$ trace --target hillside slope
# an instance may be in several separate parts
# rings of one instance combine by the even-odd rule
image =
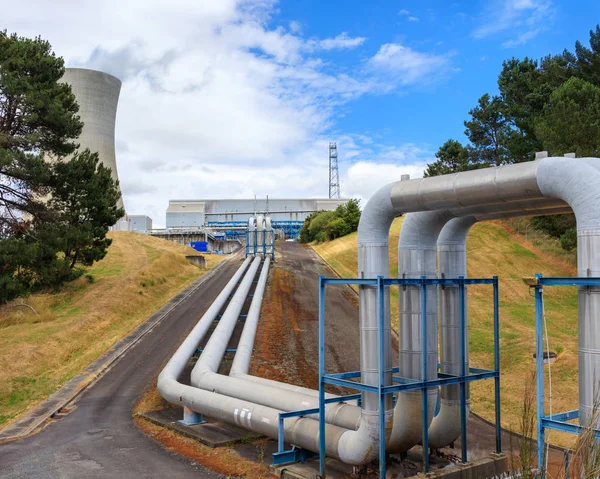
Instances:
[[[499,222],[484,222],[474,226],[468,238],[468,276],[473,277],[489,277],[497,275],[500,281],[502,424],[509,429],[518,430],[524,395],[524,385],[532,379],[531,375],[534,368],[535,334],[534,300],[521,278],[539,273],[549,276],[575,276],[576,269],[537,248]],[[577,363],[577,297],[575,288],[562,288],[554,287],[545,289],[545,303],[550,349],[560,354],[552,366],[553,388],[553,409],[556,413],[578,408]],[[492,292],[490,286],[474,286],[469,288],[469,343],[472,367],[493,367]],[[314,250],[343,277],[357,277],[357,233],[333,241],[313,246]],[[494,394],[492,380],[472,384],[472,405],[475,412],[493,421]],[[397,276],[397,247],[402,218],[398,218],[393,223],[390,236],[390,263],[392,276]],[[398,289],[392,289],[392,324],[397,331]],[[552,433],[552,441],[564,445],[570,444],[571,436]]]
[[[24,307],[13,307],[20,299],[0,309],[0,427],[31,406],[51,394],[131,331],[182,289],[204,274],[206,270],[191,264],[185,258],[185,254],[197,254],[193,249],[160,239],[135,233],[113,232],[108,235],[114,239],[106,257],[88,270],[84,276],[66,286],[56,293],[36,294],[26,299],[26,303],[35,309],[39,315]],[[225,257],[206,255],[207,270]]]

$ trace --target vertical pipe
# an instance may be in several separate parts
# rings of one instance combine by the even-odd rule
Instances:
[[[320,458],[320,474],[323,479],[326,479],[325,462],[326,457],[325,454],[326,445],[325,430],[325,390],[324,392],[325,385],[324,381],[325,367],[325,348],[324,333],[325,305],[325,286],[324,277],[320,275],[319,280],[319,367],[319,436]]]
[[[467,347],[465,334],[466,328],[465,301],[465,289],[464,276],[459,276],[459,293],[460,327],[460,334],[461,342],[460,346],[461,368],[460,399],[461,433],[461,439],[462,459],[463,463],[468,462],[467,441],[467,427],[466,422],[467,418],[466,403],[466,384],[465,379],[468,372],[466,366],[466,351]]]
[[[502,452],[501,435],[501,422],[500,399],[500,368],[499,323],[499,288],[498,277],[494,275],[493,291],[494,313],[494,367],[496,375],[494,379],[495,383],[495,408],[496,430],[496,451],[498,455]]]
[[[421,391],[422,397],[422,433],[423,455],[424,467],[425,473],[428,473],[430,468],[429,459],[429,450],[428,431],[429,427],[428,414],[428,389],[425,382],[428,380],[428,362],[427,357],[428,353],[427,346],[427,287],[426,276],[421,276],[421,353],[421,379],[424,383]]]
[[[378,358],[378,370],[379,382],[378,386],[379,398],[379,431],[385,431],[385,400],[386,396],[383,391],[385,384],[385,327],[385,290],[383,280],[383,276],[377,276],[377,300],[378,322],[378,349],[379,353]],[[380,477],[386,478],[386,435],[380,432],[379,437],[379,457]]]
[[[544,464],[543,457],[544,453],[545,431],[542,423],[542,419],[544,415],[544,376],[543,353],[543,287],[537,286],[535,290],[536,318],[536,371],[537,393],[536,399],[537,407],[537,443],[538,469],[543,477],[545,477]],[[541,275],[535,275],[541,278]]]

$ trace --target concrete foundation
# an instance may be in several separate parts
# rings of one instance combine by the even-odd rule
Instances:
[[[200,266],[204,268],[206,265],[206,261],[203,255],[187,255],[186,258],[187,260],[196,265]]]
[[[147,412],[139,415],[157,425],[168,428],[193,439],[209,447],[219,447],[230,446],[251,441],[262,437],[261,435],[213,419],[208,419],[205,423],[194,425],[186,425],[180,422],[183,417],[183,413],[182,408],[170,408],[161,410]]]
[[[396,461],[394,455],[388,463],[387,479],[396,479],[413,477],[437,479],[495,479],[508,471],[508,457],[503,454],[491,454],[487,457],[481,458],[465,464],[453,464],[442,458],[432,456],[431,461],[432,472],[424,475],[420,463],[414,461],[411,452],[407,461]],[[319,462],[317,458],[306,462],[275,467],[271,467],[271,471],[274,475],[283,479],[313,479],[319,477]],[[374,469],[366,468],[360,471],[337,460],[327,459],[326,466],[327,478],[332,479],[358,478],[362,477],[367,478],[378,477],[378,472]]]

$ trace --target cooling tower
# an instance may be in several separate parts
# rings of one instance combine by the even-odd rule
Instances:
[[[115,127],[117,106],[121,87],[121,80],[111,75],[98,71],[79,68],[67,68],[61,80],[71,85],[72,91],[80,108],[78,114],[84,125],[82,132],[77,141],[80,145],[80,150],[88,148],[93,152],[98,152],[100,160],[104,165],[111,168],[113,180],[118,180],[115,150]],[[120,198],[118,206],[123,207],[123,202]]]

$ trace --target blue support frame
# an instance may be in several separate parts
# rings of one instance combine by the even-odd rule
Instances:
[[[258,231],[254,230],[252,233],[248,230],[246,230],[246,257],[256,254],[262,254],[265,258],[267,254],[266,252],[267,246],[271,246],[271,251],[270,255],[272,260],[274,260],[275,244],[275,229],[269,230],[263,230],[263,236],[264,240],[262,244],[258,244],[257,240],[258,236]],[[254,247],[252,252],[250,249],[249,242],[250,234],[254,234]],[[266,233],[269,233],[270,231],[272,240],[270,244],[267,244],[266,239]]]
[[[424,469],[429,473],[428,422],[427,391],[432,388],[452,384],[461,384],[461,404],[462,460],[467,463],[466,384],[473,381],[493,378],[495,382],[496,426],[496,452],[501,454],[500,397],[499,315],[498,286],[498,278],[430,278],[422,277],[417,279],[395,278],[357,279],[327,278],[320,276],[319,281],[319,407],[306,410],[279,413],[279,451],[273,455],[273,465],[303,460],[308,457],[306,453],[296,448],[284,452],[284,432],[283,425],[286,418],[315,414],[319,415],[320,476],[326,478],[325,455],[326,442],[325,433],[325,408],[326,404],[360,398],[360,394],[329,399],[325,399],[325,385],[330,384],[349,388],[359,391],[379,394],[379,422],[380,432],[385,430],[385,396],[401,391],[420,390],[422,394]],[[357,371],[325,374],[325,295],[326,285],[333,285],[355,284],[377,288],[377,303],[379,334],[378,339],[379,352],[378,363],[378,385],[360,383],[361,372]],[[385,306],[385,288],[393,285],[401,286],[410,285],[421,286],[421,321],[422,353],[421,363],[422,373],[421,381],[394,375],[399,372],[397,367],[392,369],[392,385],[385,386],[384,310]],[[462,369],[460,375],[438,373],[437,379],[427,381],[427,324],[426,319],[427,287],[431,285],[459,285],[461,305],[462,305],[460,322],[462,338],[461,347]],[[488,284],[493,286],[494,296],[494,369],[466,368],[466,350],[465,285]],[[386,434],[379,434],[379,457],[380,477],[386,477]]]
[[[533,279],[523,280],[535,289],[535,314],[536,336],[536,395],[537,417],[537,448],[538,468],[543,479],[546,473],[544,466],[545,429],[550,429],[577,435],[588,428],[568,422],[579,418],[579,409],[545,416],[544,406],[545,398],[544,373],[543,315],[544,317],[543,302],[544,286],[574,286],[581,287],[600,286],[600,277],[545,277],[541,274],[536,274]],[[596,438],[600,439],[600,430],[595,429]],[[564,463],[568,470],[568,460]]]

